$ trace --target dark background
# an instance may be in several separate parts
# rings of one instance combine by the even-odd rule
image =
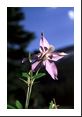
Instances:
[[[25,102],[25,97],[26,87],[23,82],[20,81],[18,76],[16,75],[24,71],[28,71],[30,65],[28,62],[24,64],[21,63],[22,59],[29,56],[28,55],[29,51],[28,50],[26,51],[27,46],[29,45],[31,41],[35,39],[36,35],[34,32],[30,32],[28,28],[28,30],[25,30],[23,26],[20,23],[21,20],[24,20],[25,17],[23,12],[22,12],[21,8],[12,7],[8,7],[10,8],[7,8],[7,100],[8,104],[10,104],[14,105],[17,99],[18,100],[22,103],[22,104],[24,108]],[[54,97],[55,99],[57,104],[61,106],[58,108],[74,108],[74,47],[75,46],[71,45],[70,46],[59,49],[58,51],[62,51],[67,53],[71,53],[66,57],[65,57],[57,62],[56,63],[58,70],[58,77],[59,79],[57,81],[52,79],[49,74],[44,70],[46,69],[42,69],[46,74],[47,75],[38,80],[34,83],[32,92],[30,102],[29,108],[33,108],[42,109],[48,108],[50,102]],[[37,50],[36,50],[32,53],[37,53]]]

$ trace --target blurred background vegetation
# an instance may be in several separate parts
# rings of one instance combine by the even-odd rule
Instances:
[[[26,87],[22,81],[20,81],[18,76],[16,75],[19,73],[24,72],[22,71],[27,71],[30,69],[30,65],[28,61],[24,64],[21,62],[24,57],[28,58],[28,55],[29,51],[27,50],[26,49],[30,43],[32,41],[35,39],[35,35],[34,33],[29,31],[29,28],[28,30],[24,30],[24,28],[21,24],[20,22],[25,18],[24,14],[21,9],[22,8],[11,7],[13,8],[9,7],[7,9],[7,103],[10,104],[14,105],[17,99],[18,100],[22,103],[22,104],[24,108],[25,103]],[[74,47],[73,45],[69,45],[71,46],[67,47],[57,50],[61,52],[62,51],[67,53],[71,53],[69,55],[60,61],[56,62],[56,66],[57,64],[59,74],[58,75],[59,80],[55,81],[54,81],[45,70],[46,69],[42,69],[42,71],[45,71],[45,72],[46,74],[47,75],[40,79],[36,82],[34,84],[31,97],[30,102],[29,108],[44,109],[49,107],[49,104],[54,97],[58,106],[59,105],[61,106],[58,108],[74,108]],[[33,53],[37,53],[39,51],[35,50]]]

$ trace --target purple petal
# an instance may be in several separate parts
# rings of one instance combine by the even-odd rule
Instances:
[[[68,55],[66,53],[62,52],[60,53],[51,53],[51,54],[48,59],[53,61],[57,61],[62,58],[66,55]]]
[[[31,65],[33,66],[31,67],[32,71],[36,71],[35,70],[41,63],[41,61],[37,61]]]
[[[40,52],[47,51],[49,47],[49,43],[48,42],[44,36],[42,36],[42,38],[40,40]]]
[[[57,68],[54,62],[51,62],[48,60],[44,61],[43,63],[45,66],[47,71],[51,76],[54,80],[59,78],[57,78],[58,73]]]

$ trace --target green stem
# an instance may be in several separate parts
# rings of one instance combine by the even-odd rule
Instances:
[[[32,88],[34,80],[33,79],[30,83],[29,85],[28,83],[28,88],[26,98],[25,109],[28,109],[30,97],[31,95]]]
[[[25,109],[27,109],[29,104],[29,93],[30,87],[28,87],[26,98]]]

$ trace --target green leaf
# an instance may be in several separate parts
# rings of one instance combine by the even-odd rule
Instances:
[[[16,75],[17,77],[21,77],[22,76],[21,73],[17,73]]]
[[[29,74],[25,72],[24,73],[23,71],[22,76],[28,78],[29,76]]]
[[[18,109],[22,109],[23,107],[21,103],[17,100],[16,101],[16,106]]]
[[[49,105],[49,109],[56,109],[60,106],[55,104],[57,103],[56,102],[54,98],[53,101],[51,101]]]
[[[26,80],[19,78],[20,80],[27,84],[28,82]]]
[[[49,107],[49,109],[52,109],[53,101],[51,101]]]
[[[9,109],[15,109],[17,108],[13,106],[8,104],[7,107]]]
[[[38,79],[44,76],[45,75],[47,74],[44,73],[38,73],[38,74],[33,76],[34,79]]]

